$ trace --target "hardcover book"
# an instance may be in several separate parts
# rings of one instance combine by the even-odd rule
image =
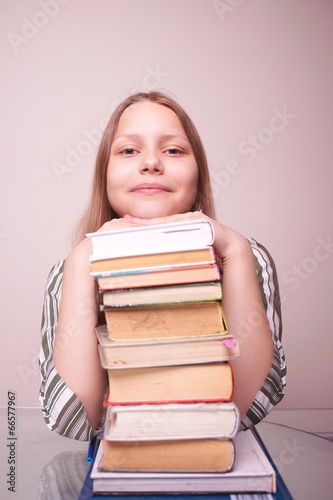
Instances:
[[[232,440],[208,439],[148,441],[139,441],[135,442],[125,441],[109,441],[103,439],[101,443],[102,453],[100,458],[98,467],[99,471],[129,471],[142,473],[166,471],[173,472],[189,472],[191,475],[196,472],[229,472],[234,463],[235,455],[234,444]]]
[[[122,404],[165,403],[177,402],[181,403],[231,401],[234,386],[233,373],[230,363],[226,362],[220,363],[213,363],[189,365],[163,366],[144,368],[132,368],[121,370],[107,369],[109,384],[109,392],[104,403],[113,405]]]
[[[92,275],[96,277],[117,273],[140,272],[146,269],[155,270],[183,267],[181,266],[210,265],[215,264],[215,254],[212,246],[202,248],[193,250],[184,250],[177,252],[166,252],[154,254],[151,249],[148,254],[123,256],[93,260],[94,256],[90,256],[90,263]]]
[[[169,304],[189,302],[199,302],[206,301],[221,300],[222,296],[222,288],[220,280],[215,282],[195,283],[178,285],[158,286],[138,288],[133,288],[122,290],[103,291],[102,296],[102,301],[104,306],[109,307],[128,307],[144,305]]]
[[[172,338],[219,335],[227,333],[228,329],[225,317],[221,305],[221,301],[210,301],[191,303],[187,303],[152,305],[133,307],[111,307],[101,306],[105,314],[105,318],[110,339],[116,341],[131,341]]]
[[[115,257],[122,257],[126,256],[144,254],[186,251],[197,249],[212,245],[214,240],[213,228],[209,220],[203,220],[197,221],[194,220],[135,227],[109,231],[100,231],[93,233],[88,233],[87,237],[91,238],[93,251],[91,256],[91,260]]]
[[[101,291],[109,290],[139,288],[143,287],[173,285],[178,284],[198,283],[216,281],[220,279],[220,274],[218,266],[214,264],[208,264],[206,265],[194,265],[167,267],[154,267],[122,271],[111,271],[107,274],[96,276],[99,287]]]
[[[113,441],[146,441],[216,439],[230,439],[235,436],[239,425],[239,412],[234,402],[222,403],[209,403],[181,404],[160,404],[153,405],[145,404],[114,406],[107,406],[105,426],[103,439]]]
[[[94,493],[99,494],[105,493],[115,494],[119,493],[140,495],[157,493],[161,495],[170,494],[176,494],[249,493],[276,493],[276,472],[270,460],[258,441],[252,429],[239,431],[232,442],[235,448],[233,468],[230,472],[207,472],[206,460],[209,460],[210,453],[209,448],[205,452],[205,447],[193,449],[200,444],[200,440],[194,442],[192,450],[184,450],[183,455],[191,453],[194,461],[200,461],[201,450],[203,454],[201,463],[203,471],[191,472],[140,472],[139,470],[127,471],[111,470],[103,472],[100,468],[103,452],[103,447],[99,446],[91,473],[92,487]],[[159,453],[157,443],[155,453],[156,460],[163,460],[163,453]],[[211,440],[217,445],[222,442],[221,447],[229,445],[227,440]],[[121,448],[113,460],[117,460],[121,464],[122,459]],[[182,443],[179,447],[180,462],[182,459]],[[111,448],[113,443],[105,441],[107,447]],[[213,456],[223,455],[225,453],[214,453]],[[141,441],[138,446],[138,458],[141,445]]]
[[[229,334],[214,336],[191,338],[166,339],[162,340],[122,342],[116,342],[109,339],[109,334],[105,325],[101,325],[96,328],[96,333],[99,343],[98,348],[102,365],[104,369],[118,369],[135,368],[155,366],[165,366],[216,362],[236,359],[239,355],[240,351],[238,338],[233,335]]]

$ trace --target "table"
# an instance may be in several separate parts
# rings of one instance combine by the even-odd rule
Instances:
[[[18,408],[16,414],[16,440],[12,440],[12,449],[6,444],[11,443],[8,433],[7,409],[0,409],[0,428],[1,438],[0,461],[1,465],[0,498],[4,500],[10,499],[29,500],[76,500],[81,489],[88,467],[86,460],[88,444],[68,439],[49,431],[38,408]],[[264,421],[257,425],[257,429],[295,500],[311,499],[322,500],[333,500],[333,442],[299,430]],[[14,481],[15,493],[8,491],[7,476],[10,472],[8,461],[11,451],[16,460]]]

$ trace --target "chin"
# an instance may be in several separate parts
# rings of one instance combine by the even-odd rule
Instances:
[[[166,203],[141,203],[133,204],[130,208],[129,215],[140,218],[146,219],[150,219],[160,217],[165,217],[177,213],[170,208],[169,209],[169,205],[166,201]]]
[[[174,215],[174,212],[166,210],[160,209],[162,210],[137,210],[134,212],[129,214],[131,215],[140,218],[145,219],[149,219],[165,217],[172,215]]]

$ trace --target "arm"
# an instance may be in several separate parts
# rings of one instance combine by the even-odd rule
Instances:
[[[103,399],[107,383],[105,371],[101,366],[97,348],[97,340],[94,330],[97,320],[97,310],[95,290],[95,279],[90,275],[89,260],[90,249],[89,242],[86,238],[72,251],[65,263],[64,269],[61,300],[53,352],[53,359],[55,367],[59,375],[75,394],[84,406],[89,424],[92,428],[97,429],[100,424],[103,408]]]
[[[64,265],[64,261],[59,261],[53,268],[50,273],[47,281],[44,300],[41,330],[41,345],[39,357],[39,362],[41,378],[41,385],[39,395],[39,403],[42,409],[43,417],[49,429],[63,436],[74,439],[85,441],[91,439],[96,433],[91,427],[87,419],[85,410],[81,402],[60,376],[56,369],[52,358],[55,333],[58,321],[59,307],[61,299],[62,284]]]
[[[97,434],[103,412],[103,398],[107,383],[107,376],[101,365],[97,350],[97,340],[94,330],[97,319],[97,308],[95,292],[95,279],[90,276],[89,256],[91,252],[90,243],[86,238],[71,253],[65,262],[60,260],[49,273],[44,299],[41,333],[42,338],[39,359],[41,382],[39,401],[45,421],[50,429],[64,436],[84,441],[89,440]],[[132,225],[125,221],[116,220],[105,223],[100,230],[105,230]]]
[[[258,282],[261,292],[262,298],[270,328],[271,333],[274,346],[274,354],[272,364],[263,385],[242,420],[242,427],[249,427],[256,424],[264,418],[284,396],[286,388],[286,367],[284,350],[281,343],[282,331],[281,306],[278,280],[274,261],[266,249],[260,244],[251,238],[250,243],[256,262]]]
[[[254,256],[249,242],[233,230],[214,221],[215,240],[214,245],[215,251],[222,261],[223,274],[222,278],[223,288],[223,295],[222,304],[230,330],[237,335],[240,341],[241,351],[240,359],[232,362],[235,382],[234,400],[239,409],[241,416],[244,416],[264,382],[272,364],[273,354],[273,341],[259,286]]]
[[[87,420],[92,429],[96,429],[100,426],[103,413],[103,401],[107,385],[107,372],[102,368],[98,351],[98,341],[94,330],[97,323],[98,310],[96,295],[96,279],[90,275],[90,266],[89,257],[92,253],[91,242],[89,238],[85,238],[80,244],[75,247],[66,260],[64,268],[61,299],[60,303],[58,323],[56,329],[53,352],[53,361],[59,376],[73,393],[84,409]],[[131,226],[132,224],[123,220],[115,219],[105,223],[99,231]]]

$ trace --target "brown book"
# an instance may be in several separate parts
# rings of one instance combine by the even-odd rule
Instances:
[[[204,302],[199,302],[157,305],[136,307],[104,307],[105,317],[110,339],[116,341],[132,341],[158,339],[219,335],[227,333],[228,329],[220,301],[208,301]]]
[[[102,276],[96,276],[100,291],[109,290],[124,289],[144,287],[191,283],[197,283],[215,281],[220,279],[220,272],[218,266],[214,264],[209,264],[205,265],[197,265],[156,267],[133,270],[111,272]]]
[[[103,368],[108,369],[116,369],[137,368],[141,367],[192,364],[226,361],[239,357],[239,342],[237,338],[230,334],[203,337],[170,339],[133,342],[116,342],[109,339],[109,335],[105,325],[101,325],[96,328],[96,333],[99,343],[98,348]]]
[[[229,471],[233,465],[235,456],[233,440],[207,439],[197,439],[195,440],[152,441],[122,442],[113,442],[105,440],[101,441],[102,451],[102,455],[98,466],[99,470],[108,471],[120,470],[133,471],[160,471],[223,472]]]
[[[185,251],[184,250],[180,251],[160,253],[154,253],[138,255],[100,259],[91,261],[91,272],[98,277],[104,273],[107,274],[117,271],[124,271],[132,269],[158,268],[165,267],[186,265],[211,264],[215,263],[215,255],[213,247],[206,247],[197,249]]]
[[[105,405],[138,404],[154,404],[208,402],[228,401],[232,399],[234,384],[232,368],[228,361],[219,363],[213,363],[190,365],[162,366],[145,368],[132,368],[120,370],[107,370],[109,383],[109,391],[105,400]]]

